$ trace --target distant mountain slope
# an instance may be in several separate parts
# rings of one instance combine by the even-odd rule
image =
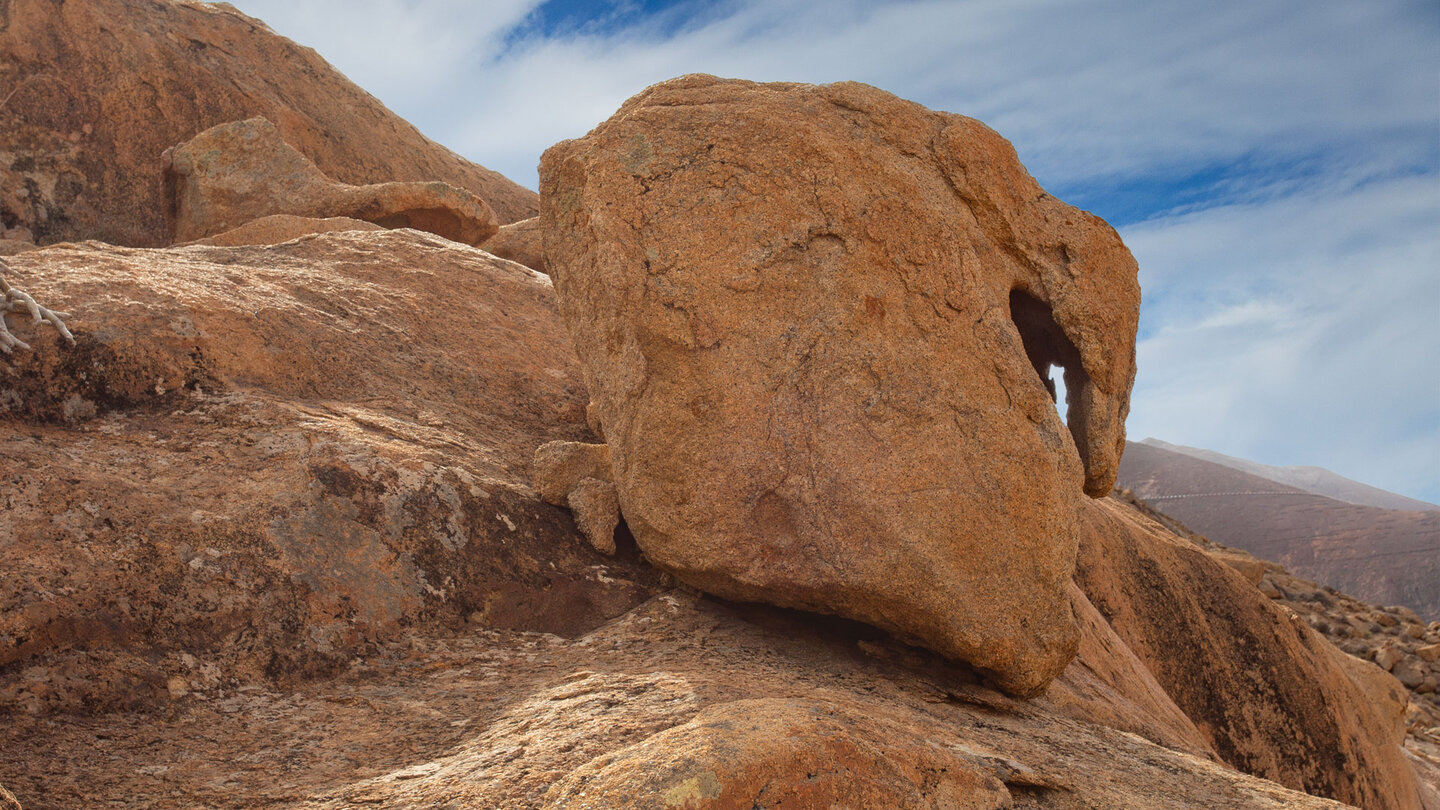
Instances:
[[[1340,589],[1375,603],[1407,605],[1429,620],[1440,619],[1440,512],[1386,509],[1347,503],[1221,465],[1145,443],[1129,443],[1120,468],[1119,485],[1211,539],[1284,565],[1296,574]]]
[[[1204,449],[1168,443],[1155,438],[1146,438],[1140,443],[1211,462],[1287,485],[1349,503],[1391,509],[1427,511],[1440,511],[1440,506],[1367,485],[1344,477],[1324,468],[1311,466],[1273,466],[1247,460]]]

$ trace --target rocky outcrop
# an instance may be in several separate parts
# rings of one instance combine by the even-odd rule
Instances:
[[[499,228],[498,232],[480,247],[495,255],[527,266],[540,272],[548,272],[545,266],[542,239],[538,216],[522,221],[508,224]]]
[[[258,218],[235,228],[187,244],[193,244],[226,247],[273,244],[289,241],[306,235],[351,230],[382,230],[382,226],[361,220],[344,217],[314,218],[283,214],[277,214]]]
[[[693,75],[650,87],[584,138],[549,149],[541,163],[543,249],[611,452],[616,487],[627,524],[649,560],[709,593],[858,618],[982,667],[1010,692],[1033,696],[1061,672],[1074,653],[1077,635],[1066,592],[1074,554],[1076,509],[1083,493],[1105,494],[1113,483],[1132,378],[1139,294],[1134,261],[1108,225],[1043,193],[1001,137],[972,119],[929,111],[864,85],[762,85]],[[1050,364],[1064,365],[1069,399],[1068,431],[1046,389]]]
[[[914,807],[966,807],[965,801],[1034,808],[1335,808],[1339,806],[1053,709],[1048,700],[1018,702],[977,682],[972,673],[848,623],[826,626],[807,616],[764,606],[738,606],[676,593],[662,595],[580,638],[484,630],[416,637],[379,647],[360,667],[286,691],[209,689],[177,699],[167,715],[116,714],[30,728],[0,725],[0,777],[35,806],[76,806],[102,801],[116,807],[260,806],[290,808],[394,807],[617,808],[678,807],[776,806],[763,799],[827,789],[837,763],[851,766],[849,781],[872,796],[914,796]],[[649,779],[653,788],[613,802],[604,794]],[[744,734],[745,729],[796,732],[793,738]],[[773,774],[769,792],[755,777]],[[960,804],[926,804],[944,796]]]
[[[229,5],[161,0],[71,0],[0,4],[0,90],[7,102],[0,106],[0,223],[7,229],[25,228],[40,245],[85,238],[141,247],[167,244],[159,157],[164,150],[218,124],[260,116],[275,123],[281,136],[331,177],[348,184],[442,181],[475,194],[494,209],[501,223],[525,219],[537,213],[536,194],[436,144],[336,71],[312,50],[300,47]]]
[[[1388,779],[1388,759],[1364,748],[1381,733],[1348,727],[1365,697],[1337,682],[1297,632],[1240,636],[1228,621],[1175,620],[1155,606],[1211,598],[1251,611],[1257,588],[1219,564],[1181,566],[1186,576],[1148,576],[1145,560],[1189,559],[1129,517],[1115,514],[1101,551],[1121,587],[1065,592],[1080,627],[1078,655],[1039,699],[1020,702],[990,688],[979,673],[862,625],[760,605],[736,605],[675,591],[625,548],[608,558],[587,549],[565,511],[542,501],[531,478],[552,497],[606,471],[606,451],[585,422],[587,396],[545,278],[514,264],[413,230],[327,233],[272,246],[129,249],[94,244],[47,247],[12,260],[14,281],[70,313],[78,345],[64,348],[47,326],[13,325],[34,349],[0,362],[0,476],[8,509],[0,513],[0,643],[0,779],[27,807],[364,806],[601,807],[642,782],[656,789],[617,805],[746,806],[775,799],[823,801],[844,766],[848,783],[880,803],[916,806],[1324,808],[1336,805],[1221,766],[1213,715],[1195,724],[1166,693],[1179,638],[1196,645],[1189,665],[1214,669],[1231,714],[1269,717],[1268,678],[1301,678],[1337,714],[1338,760]],[[529,462],[540,446],[556,458],[548,474]],[[1127,618],[1138,614],[1162,629],[1139,633]],[[1235,685],[1237,668],[1252,667],[1250,689]]]
[[[68,310],[78,345],[67,348],[50,327],[12,321],[12,328],[34,348],[0,361],[0,538],[0,707],[27,713],[158,705],[192,691],[276,682],[343,668],[387,640],[421,628],[510,628],[573,635],[592,629],[653,594],[660,576],[630,556],[602,557],[584,546],[567,512],[543,502],[529,486],[533,450],[546,441],[585,438],[585,392],[545,276],[419,231],[328,233],[271,247],[123,249],[93,243],[44,248],[10,259],[12,280],[49,304]]]
[[[1091,502],[1083,510],[1076,580],[1096,607],[1226,763],[1291,787],[1368,808],[1420,808],[1415,774],[1402,753],[1404,693],[1399,684],[1372,665],[1349,659],[1293,615],[1278,608],[1241,574],[1113,500]]]
[[[164,175],[166,212],[173,242],[187,242],[227,231],[260,218],[280,214],[319,219],[338,217],[363,220],[385,227],[424,230],[464,244],[478,245],[497,231],[494,212],[477,196],[443,182],[393,182],[358,187],[336,182],[325,176],[314,164],[282,140],[274,125],[261,117],[214,126],[185,143],[166,150],[161,159]]]

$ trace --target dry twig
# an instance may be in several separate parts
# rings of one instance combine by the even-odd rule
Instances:
[[[30,295],[21,290],[11,287],[0,272],[0,315],[0,352],[10,355],[15,347],[29,350],[30,346],[10,332],[5,322],[5,315],[10,312],[29,312],[34,323],[50,322],[71,345],[75,345],[75,340],[62,319],[71,316],[67,313],[54,311],[39,305]],[[8,271],[10,267],[0,259],[0,271]]]

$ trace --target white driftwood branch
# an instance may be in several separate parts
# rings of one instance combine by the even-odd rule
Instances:
[[[40,305],[28,293],[10,286],[0,272],[0,316],[0,352],[11,354],[16,347],[28,350],[30,346],[10,332],[5,322],[5,315],[11,312],[27,312],[36,324],[47,322],[57,329],[70,345],[75,345],[75,339],[62,319],[69,316],[68,313],[56,312]],[[0,259],[0,271],[9,271],[9,266]]]

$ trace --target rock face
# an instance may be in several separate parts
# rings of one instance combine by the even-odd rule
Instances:
[[[41,248],[11,260],[13,282],[70,314],[78,345],[64,348],[50,326],[12,325],[34,349],[0,361],[0,571],[0,780],[27,807],[500,807],[724,807],[825,802],[844,780],[877,805],[907,807],[1329,808],[1339,806],[1224,767],[1216,754],[1318,790],[1351,791],[1365,807],[1409,807],[1385,737],[1396,724],[1385,674],[1369,664],[1346,680],[1343,657],[1319,654],[1311,630],[1289,622],[1244,578],[1117,507],[1082,507],[1085,594],[1071,584],[1064,593],[1079,624],[1078,653],[1041,698],[1020,702],[990,688],[978,672],[859,624],[682,593],[624,549],[607,558],[588,549],[565,511],[543,502],[607,473],[607,448],[586,424],[587,395],[545,277],[427,233],[388,231],[327,233],[270,247],[130,249],[92,243]],[[1281,711],[1295,711],[1294,741],[1275,731]]]
[[[282,137],[338,182],[360,185],[397,181],[443,181],[485,199],[503,223],[536,215],[536,194],[434,143],[341,75],[310,49],[300,47],[228,5],[164,0],[49,0],[0,4],[0,85],[9,100],[0,109],[0,224],[10,231],[24,229],[39,244],[92,238],[125,245],[156,246],[168,243],[162,196],[160,154],[215,125],[260,116],[275,123]]]
[[[381,646],[361,667],[287,691],[212,689],[176,700],[169,714],[118,714],[32,726],[0,725],[0,778],[34,807],[145,807],[407,808],[462,807],[530,808],[809,807],[798,799],[825,795],[838,764],[851,766],[849,780],[872,795],[912,800],[852,806],[898,807],[1159,808],[1339,808],[1334,804],[1055,710],[1047,698],[1021,703],[985,687],[962,669],[872,633],[857,642],[854,626],[818,627],[812,618],[764,606],[736,606],[676,593],[660,596],[580,638],[492,631],[422,637],[400,647]],[[644,781],[647,787],[612,803],[611,796]],[[795,805],[766,802],[787,795]]]
[[[342,217],[372,222],[383,227],[424,230],[464,244],[478,245],[497,232],[494,212],[477,196],[443,182],[395,182],[356,186],[336,182],[325,176],[314,164],[282,140],[274,125],[261,117],[221,125],[208,129],[189,141],[165,151],[161,158],[166,192],[166,209],[173,242],[187,242],[226,231],[263,217],[282,214],[311,218]]]
[[[545,266],[542,239],[538,217],[502,226],[496,234],[480,247],[495,255],[527,266],[540,272],[548,272]]]
[[[1085,505],[1076,580],[1123,641],[1145,664],[1223,760],[1240,769],[1301,790],[1367,808],[1420,808],[1414,773],[1402,752],[1404,694],[1399,684],[1376,667],[1346,656],[1297,618],[1277,607],[1241,574],[1109,499]]]
[[[191,244],[231,247],[246,245],[268,245],[289,241],[306,235],[351,230],[382,230],[382,226],[369,222],[344,217],[314,218],[282,214],[257,218],[237,228],[195,241]]]
[[[545,276],[418,231],[327,233],[275,247],[126,249],[95,244],[46,247],[10,259],[12,281],[70,316],[78,345],[66,347],[51,327],[13,318],[12,329],[35,348],[0,361],[0,571],[0,708],[25,713],[157,705],[194,690],[279,682],[347,666],[376,645],[422,628],[504,627],[572,635],[590,630],[656,592],[657,573],[630,556],[602,557],[585,546],[566,511],[544,503],[529,486],[531,457],[542,442],[590,437],[584,423],[585,392]]]
[[[1112,228],[1044,194],[1003,139],[971,118],[932,112],[864,85],[764,85],[692,75],[649,88],[584,138],[552,147],[541,162],[543,248],[610,449],[620,507],[646,558],[695,586],[728,598],[763,601],[861,619],[981,667],[1014,694],[1034,695],[1062,670],[1075,652],[1077,634],[1066,593],[1074,556],[1076,508],[1084,496],[1109,492],[1123,444],[1139,301],[1135,264]],[[1046,391],[1050,364],[1064,365],[1069,396],[1068,431]]]

